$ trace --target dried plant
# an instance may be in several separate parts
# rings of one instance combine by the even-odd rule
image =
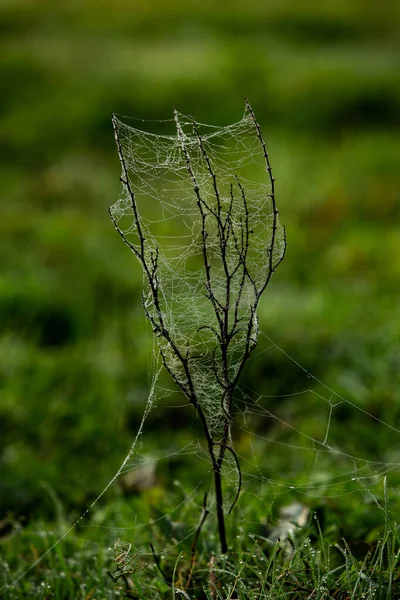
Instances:
[[[222,128],[204,126],[174,110],[175,135],[155,136],[129,126],[114,116],[113,124],[122,172],[122,195],[109,212],[116,229],[141,264],[144,277],[142,300],[145,313],[157,338],[161,360],[174,382],[194,408],[201,422],[213,473],[216,511],[221,552],[228,552],[225,518],[237,501],[241,487],[241,469],[232,441],[233,402],[240,375],[257,343],[258,331],[257,309],[262,295],[285,254],[286,238],[284,229],[279,222],[275,198],[275,183],[261,130],[248,101],[241,122]],[[226,467],[236,473],[236,489],[228,506],[224,504],[223,478]]]

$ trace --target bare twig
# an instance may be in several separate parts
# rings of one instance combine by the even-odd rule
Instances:
[[[266,167],[269,175],[271,186],[271,192],[270,197],[272,202],[273,214],[273,219],[271,240],[268,249],[268,272],[264,284],[259,293],[262,294],[268,284],[273,273],[284,257],[286,249],[286,237],[285,228],[283,228],[284,232],[284,241],[283,250],[276,263],[273,262],[276,239],[276,234],[278,223],[278,211],[275,198],[275,179],[272,173],[272,169],[270,164],[269,155],[267,151],[265,143],[262,136],[260,127],[256,119],[252,108],[250,105],[248,100],[246,98],[246,106],[250,114],[256,129],[257,135],[258,138],[262,147],[263,153],[266,163]]]
[[[242,485],[242,475],[239,461],[235,451],[234,451],[232,447],[231,447],[227,445],[225,447],[232,455],[235,461],[238,477],[238,485],[236,494],[233,502],[228,512],[229,515],[232,511],[239,497]],[[214,442],[214,445],[221,445],[221,443],[219,442]]]
[[[254,127],[254,133],[260,144],[270,182],[271,193],[264,200],[270,199],[272,210],[271,234],[266,247],[263,270],[252,262],[252,218],[247,189],[236,173],[232,182],[223,181],[217,164],[209,153],[208,137],[201,135],[199,125],[192,119],[193,131],[190,137],[185,134],[178,111],[173,109],[179,147],[194,194],[193,200],[197,206],[199,222],[200,245],[204,278],[205,295],[210,304],[211,316],[208,322],[196,324],[195,332],[209,331],[210,335],[210,351],[204,355],[200,352],[195,352],[189,342],[184,342],[172,332],[165,305],[169,311],[161,285],[159,248],[148,229],[140,214],[124,153],[125,146],[120,137],[120,122],[113,116],[113,126],[122,172],[121,181],[133,213],[133,230],[137,237],[133,244],[118,224],[119,219],[110,210],[110,216],[116,230],[139,261],[143,269],[146,289],[142,296],[143,308],[159,341],[160,356],[166,371],[197,412],[203,428],[213,472],[219,538],[222,553],[228,552],[223,501],[222,473],[227,451],[234,457],[238,478],[238,489],[228,514],[232,511],[239,497],[242,484],[242,475],[238,458],[232,446],[231,432],[233,397],[241,374],[257,343],[258,329],[257,310],[260,299],[274,272],[284,257],[286,246],[286,235],[283,228],[283,240],[278,237],[278,213],[275,197],[275,183],[265,142],[251,106],[246,99],[246,118]],[[204,391],[200,389],[195,369],[201,363],[209,366],[210,388],[218,389],[219,414],[218,428],[214,428],[203,402]],[[192,557],[189,584],[194,566],[196,544],[208,513],[205,496],[202,516],[192,546]],[[152,547],[153,554],[160,572],[161,568]],[[203,188],[204,176],[209,182]],[[224,184],[228,184],[228,195],[225,191]]]

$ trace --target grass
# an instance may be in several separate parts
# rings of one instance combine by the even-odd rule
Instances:
[[[11,532],[14,541],[12,553],[3,555],[1,583],[5,598],[66,599],[115,598],[166,599],[172,596],[201,600],[248,600],[302,598],[336,599],[361,598],[380,600],[395,598],[400,594],[399,562],[400,552],[398,528],[391,520],[386,489],[382,505],[375,496],[377,511],[380,515],[381,527],[375,538],[362,543],[339,537],[340,533],[333,523],[325,527],[320,523],[321,511],[309,511],[301,526],[294,521],[279,529],[280,538],[267,529],[261,499],[249,503],[241,510],[240,519],[235,518],[230,522],[232,543],[230,553],[224,556],[218,554],[216,537],[209,526],[205,526],[199,540],[195,560],[191,559],[190,542],[178,544],[170,554],[162,552],[155,561],[150,550],[138,555],[134,549],[142,543],[137,531],[134,535],[124,532],[124,542],[116,541],[114,529],[94,529],[95,534],[89,545],[84,542],[81,530],[75,530],[68,539],[60,544],[20,581],[14,582],[10,572],[22,561],[33,561],[56,541],[61,531],[59,522],[51,532],[46,523],[41,530],[39,524]],[[121,501],[113,506],[113,510],[127,524],[133,504]],[[151,538],[156,545],[164,540],[162,532],[153,526]],[[144,499],[136,499],[136,508],[146,511]],[[94,515],[93,522],[99,521],[99,515]],[[6,593],[3,586],[8,586]]]

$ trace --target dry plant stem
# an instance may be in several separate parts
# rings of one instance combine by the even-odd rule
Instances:
[[[117,121],[113,117],[113,122],[114,132],[120,160],[122,166],[123,174],[121,181],[126,187],[131,201],[136,227],[139,239],[139,249],[129,242],[124,233],[119,227],[110,209],[110,216],[115,228],[121,236],[124,242],[139,260],[148,281],[153,303],[156,309],[156,317],[150,314],[146,305],[144,295],[142,295],[142,302],[145,313],[152,325],[155,332],[166,339],[175,356],[179,359],[184,369],[186,378],[186,382],[182,383],[169,367],[162,351],[161,354],[164,365],[174,380],[195,408],[200,417],[207,440],[209,449],[212,451],[213,442],[210,434],[204,413],[198,402],[189,368],[189,357],[182,354],[174,342],[165,326],[163,315],[161,310],[158,291],[159,289],[157,272],[158,266],[158,248],[151,256],[149,266],[145,254],[145,239],[142,230],[134,192],[130,184],[129,177],[118,132]]]
[[[276,257],[278,214],[275,201],[275,188],[269,158],[259,125],[250,104],[246,100],[246,108],[261,146],[271,186],[272,221],[271,236],[266,249],[266,271],[263,280],[257,283],[251,274],[251,258],[249,254],[251,235],[250,218],[245,189],[237,176],[235,182],[230,184],[230,200],[222,206],[218,175],[215,170],[196,122],[192,120],[194,137],[188,138],[183,131],[178,112],[174,109],[174,117],[179,143],[193,189],[200,218],[201,236],[201,251],[204,270],[205,294],[211,305],[216,323],[201,326],[198,330],[207,329],[213,333],[216,343],[212,356],[212,372],[220,392],[221,420],[220,440],[215,439],[202,406],[193,380],[190,361],[194,361],[197,357],[190,354],[190,348],[181,350],[167,326],[163,315],[159,292],[158,247],[148,248],[133,188],[131,184],[118,129],[118,121],[113,117],[113,125],[119,157],[122,167],[121,179],[131,203],[138,242],[135,246],[127,238],[110,211],[111,220],[124,241],[141,263],[149,291],[149,295],[142,294],[142,305],[155,333],[165,341],[164,348],[160,346],[161,359],[170,376],[196,410],[202,424],[213,471],[218,529],[221,552],[228,553],[223,497],[222,474],[227,452],[233,457],[238,475],[238,489],[230,513],[238,499],[241,487],[241,472],[239,462],[231,443],[232,405],[234,393],[243,368],[256,345],[258,332],[257,309],[260,298],[276,268],[283,259],[286,246],[285,233],[283,251]],[[213,201],[202,193],[193,167],[190,147],[197,138],[199,152],[212,183]],[[224,283],[223,293],[219,298],[213,286],[214,268],[211,263],[211,252],[208,244],[210,233],[214,235]],[[234,337],[244,332],[243,350],[235,369],[230,365],[231,343]],[[253,297],[250,303],[248,316],[244,321],[240,314],[241,302],[248,286],[253,290]],[[242,205],[242,216],[235,222],[234,206],[239,201]],[[195,539],[196,541],[208,512],[204,509],[203,517]],[[179,369],[168,359],[168,352],[178,361]],[[235,281],[236,288],[235,296],[232,290]],[[148,308],[150,302],[154,310]]]
[[[210,210],[208,206],[203,200],[191,162],[190,156],[185,143],[185,136],[180,123],[178,114],[175,108],[174,113],[178,136],[196,197],[197,205],[200,213],[202,226],[202,252],[206,278],[205,286],[207,298],[211,301],[219,328],[218,337],[221,351],[225,388],[221,402],[226,414],[223,430],[223,435],[218,456],[214,454],[214,439],[209,447],[209,452],[212,463],[214,478],[216,506],[219,537],[222,554],[228,553],[223,502],[222,477],[222,468],[227,444],[230,437],[230,420],[229,411],[231,402],[228,397],[228,411],[226,408],[225,397],[230,390],[227,369],[226,351],[229,342],[226,338],[230,297],[230,281],[226,263],[226,242],[221,217],[220,199],[216,181],[216,177],[212,170],[208,157],[204,149],[201,138],[194,122],[194,127],[199,140],[201,150],[205,158],[209,172],[213,179],[214,190],[217,202],[217,211]],[[207,240],[208,236],[207,227],[207,218],[210,214],[217,219],[221,256],[227,278],[226,289],[226,305],[222,306],[214,293],[211,278],[211,268],[208,256]]]
[[[146,306],[144,296],[142,296],[142,302],[146,315],[152,324],[154,332],[165,338],[174,354],[180,361],[184,369],[186,381],[182,382],[169,366],[162,350],[161,355],[165,368],[196,410],[201,420],[208,447],[208,451],[212,461],[216,490],[216,496],[218,527],[221,546],[221,550],[224,554],[228,551],[223,510],[223,501],[221,468],[223,453],[220,452],[220,461],[216,460],[214,453],[214,442],[210,433],[204,412],[200,405],[193,384],[189,364],[189,355],[184,356],[174,342],[165,326],[159,300],[158,288],[157,265],[158,251],[151,255],[151,265],[147,264],[145,252],[145,240],[142,229],[134,192],[129,180],[129,176],[124,157],[118,131],[117,121],[113,118],[113,125],[116,142],[123,173],[121,181],[126,187],[131,203],[134,216],[135,224],[139,239],[139,249],[130,243],[123,232],[119,227],[110,210],[109,213],[114,226],[126,244],[140,261],[149,284],[153,303],[156,309],[157,318],[150,314]],[[203,222],[203,238],[204,258],[208,284],[211,291],[211,284],[206,246],[205,214],[202,212]],[[198,202],[201,207],[201,200],[196,181],[193,174],[193,181],[198,198]],[[211,292],[209,298],[215,298]]]
[[[273,253],[276,241],[276,234],[278,223],[278,211],[275,198],[275,179],[273,176],[268,154],[265,143],[262,136],[260,127],[255,117],[255,115],[247,99],[246,100],[246,106],[250,114],[255,126],[258,138],[262,147],[267,169],[269,175],[271,186],[271,194],[270,194],[273,210],[273,221],[271,241],[268,250],[269,267],[267,276],[263,286],[260,290],[259,294],[260,297],[268,284],[273,273],[284,258],[287,244],[286,239],[286,233],[285,228],[283,228],[284,236],[284,250],[275,265],[273,262]]]

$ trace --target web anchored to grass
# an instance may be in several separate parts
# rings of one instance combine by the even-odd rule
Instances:
[[[241,121],[223,129],[202,125],[176,112],[168,123],[174,135],[154,135],[131,127],[115,117],[113,122],[122,169],[122,196],[110,210],[114,225],[143,268],[143,306],[154,333],[154,361],[146,406],[134,440],[119,469],[72,525],[60,522],[55,533],[25,529],[11,538],[20,562],[0,565],[0,595],[9,592],[9,598],[44,598],[44,579],[57,597],[89,597],[96,590],[104,597],[114,598],[114,584],[121,586],[127,598],[171,598],[171,590],[182,598],[239,599],[296,598],[391,598],[400,589],[398,528],[392,516],[399,496],[397,421],[384,414],[377,402],[371,408],[355,395],[351,401],[311,373],[304,355],[297,360],[258,327],[257,312],[261,296],[285,253],[286,239],[276,211],[274,182],[261,132],[249,104]],[[153,408],[162,403],[165,420],[172,411],[177,424],[184,422],[179,437],[158,432],[156,441],[147,420]],[[361,566],[353,555],[360,549],[351,543],[351,535],[367,547]],[[142,492],[126,500],[112,486],[118,479],[125,492]],[[151,481],[145,490],[134,486],[144,475]],[[112,488],[115,496],[109,504],[100,502]],[[90,548],[83,545],[85,530],[90,538]],[[93,571],[93,557],[98,561],[99,573]],[[190,414],[194,433],[187,433]],[[197,429],[204,430],[204,439],[199,441]],[[81,595],[70,592],[81,586]],[[18,543],[30,550],[18,551]],[[76,546],[60,543],[67,539]]]
[[[240,466],[231,439],[232,405],[235,391],[244,366],[257,344],[258,330],[257,309],[261,296],[285,254],[286,242],[284,228],[280,227],[275,199],[274,182],[267,150],[252,108],[247,101],[245,113],[241,121],[228,127],[218,128],[202,125],[174,110],[176,135],[155,136],[130,127],[114,116],[113,124],[122,170],[122,195],[109,211],[115,227],[141,264],[144,278],[143,307],[157,337],[161,361],[173,380],[195,409],[203,428],[214,477],[216,509],[221,550],[225,554],[228,549],[225,528],[222,479],[225,463],[232,463],[237,473],[237,490],[230,508],[238,498],[241,482]]]

